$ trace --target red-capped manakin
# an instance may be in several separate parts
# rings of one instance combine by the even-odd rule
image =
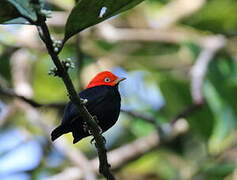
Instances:
[[[119,113],[120,113],[121,101],[120,94],[118,90],[118,84],[126,78],[120,78],[108,71],[103,71],[95,76],[90,82],[86,88],[86,89],[80,92],[79,96],[84,99],[87,99],[86,107],[93,117],[96,115],[99,127],[103,130],[101,131],[104,132],[114,125],[118,119]],[[71,132],[74,138],[73,143],[77,143],[79,141],[83,138],[89,136],[88,128],[85,128],[85,122],[79,113],[75,105],[70,101],[65,108],[64,113],[61,124],[56,128],[52,131],[51,136],[52,141],[53,141],[62,135]]]

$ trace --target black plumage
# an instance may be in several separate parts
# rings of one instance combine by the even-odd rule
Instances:
[[[114,125],[118,118],[120,111],[120,106],[121,100],[120,95],[118,89],[118,85],[112,86],[101,85],[86,89],[79,93],[80,97],[88,100],[86,107],[91,114],[92,115],[97,117],[98,124],[102,130],[104,132]],[[85,122],[72,102],[69,102],[65,108],[63,118],[61,124],[56,128],[55,128],[51,134],[51,139],[53,141],[62,135],[66,133],[72,132],[74,138],[73,143],[77,143],[81,139],[90,135],[88,131],[85,127]]]

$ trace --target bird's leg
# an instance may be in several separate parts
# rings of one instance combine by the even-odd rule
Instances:
[[[92,132],[88,126],[89,125],[85,122],[83,122],[83,128],[84,132],[88,132],[91,136],[92,134]],[[98,124],[98,120],[96,116],[93,116],[93,118],[96,122],[98,126],[99,130],[99,134],[102,134],[103,132],[103,131],[99,125]],[[95,138],[93,137],[90,142],[92,145],[95,141]],[[102,135],[104,143],[106,143],[106,140]]]

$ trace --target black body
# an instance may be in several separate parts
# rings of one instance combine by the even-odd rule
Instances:
[[[91,115],[96,116],[99,125],[103,132],[107,130],[115,124],[118,118],[120,111],[120,104],[121,100],[117,85],[115,86],[109,86],[101,85],[103,86],[98,86],[86,89],[79,93],[80,97],[88,100],[86,107],[91,114]],[[60,126],[53,130],[51,134],[51,139],[53,141],[63,134],[71,132],[74,138],[73,143],[77,142],[83,138],[90,135],[85,127],[85,122],[78,112],[76,106],[70,101],[65,108],[63,118]]]

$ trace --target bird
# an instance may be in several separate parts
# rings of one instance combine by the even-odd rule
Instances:
[[[92,79],[84,90],[79,93],[79,97],[87,101],[85,105],[87,109],[92,116],[95,116],[99,126],[102,131],[102,133],[106,131],[114,125],[117,121],[119,116],[121,105],[121,99],[120,94],[118,88],[118,84],[127,78],[121,78],[115,75],[109,71],[104,71],[99,73]],[[53,130],[51,134],[51,140],[54,141],[62,135],[71,132],[73,137],[73,144],[77,143],[77,142],[86,137],[91,135],[89,131],[86,123],[83,118],[80,114],[75,104],[70,100],[65,107],[63,117],[60,125]]]

